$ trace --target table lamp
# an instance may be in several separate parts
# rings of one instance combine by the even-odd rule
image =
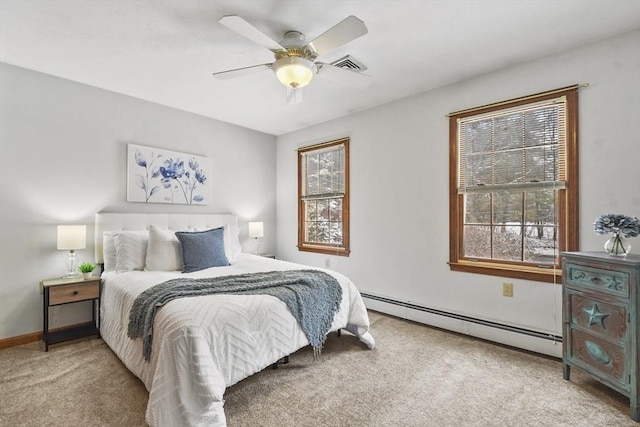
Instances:
[[[69,255],[66,262],[67,268],[67,274],[62,278],[75,278],[79,276],[79,274],[76,269],[78,264],[78,260],[75,251],[78,249],[86,249],[86,225],[59,225],[57,228],[57,250],[69,250]]]

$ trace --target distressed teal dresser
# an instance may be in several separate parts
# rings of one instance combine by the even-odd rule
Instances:
[[[563,373],[564,379],[569,380],[571,367],[579,368],[613,389],[630,398],[630,415],[633,420],[640,421],[640,382],[638,369],[640,354],[639,324],[640,318],[640,256],[613,257],[603,252],[571,252],[562,254],[563,260]]]

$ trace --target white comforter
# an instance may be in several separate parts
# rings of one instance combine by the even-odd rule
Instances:
[[[226,426],[223,395],[226,388],[274,363],[310,343],[285,304],[275,297],[259,295],[211,295],[174,300],[157,312],[154,325],[153,348],[150,362],[145,362],[142,353],[142,341],[127,338],[127,329],[130,309],[137,295],[151,286],[179,276],[199,278],[264,271],[302,269],[310,267],[241,253],[229,267],[218,267],[184,275],[176,272],[107,272],[102,275],[104,282],[101,301],[101,333],[104,340],[132,372],[142,380],[150,393],[146,416],[146,422],[152,426]],[[371,349],[376,343],[369,332],[369,321],[365,306],[356,287],[347,277],[332,271],[324,270],[336,277],[342,287],[343,293],[340,308],[334,319],[331,330],[343,328],[353,333]]]

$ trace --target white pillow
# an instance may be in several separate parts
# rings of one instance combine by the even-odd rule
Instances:
[[[242,252],[242,247],[239,241],[238,230],[235,225],[231,226],[227,224],[224,226],[225,232],[225,251],[229,250],[228,251],[227,256],[230,261],[237,256]]]
[[[115,271],[117,268],[117,256],[114,237],[116,233],[121,233],[125,231],[103,231],[103,259],[104,265],[103,267],[104,271]],[[134,235],[143,236],[148,236],[148,230],[130,230],[125,233],[130,233]]]
[[[151,224],[149,231],[149,236],[146,257],[146,270],[155,271],[183,271],[183,266],[182,253],[180,243],[176,236],[174,231],[159,228]]]
[[[103,267],[104,271],[114,271],[116,268],[116,252],[114,240],[114,232],[109,232],[105,231],[103,234],[103,260],[104,264]]]
[[[148,240],[148,233],[145,229],[144,231],[119,231],[113,233],[113,239],[115,247],[116,257],[116,271],[144,270],[145,266]]]

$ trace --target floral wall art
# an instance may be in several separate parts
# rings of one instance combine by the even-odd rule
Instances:
[[[128,144],[127,185],[127,202],[205,205],[209,204],[212,185],[208,183],[208,177],[212,168],[210,159],[205,157],[131,144]]]

